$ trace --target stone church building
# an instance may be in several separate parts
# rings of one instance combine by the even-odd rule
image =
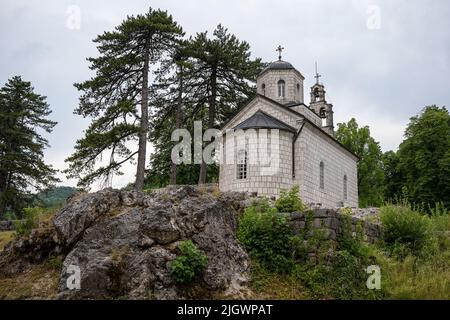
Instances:
[[[281,49],[279,59],[266,67],[257,77],[257,94],[255,98],[236,113],[221,129],[223,137],[221,158],[232,155],[234,161],[220,161],[219,186],[221,191],[245,191],[271,197],[278,197],[281,190],[299,186],[301,199],[307,204],[329,208],[347,206],[358,207],[357,166],[358,157],[334,138],[333,105],[326,101],[325,88],[319,81],[319,76],[316,71],[317,82],[311,87],[309,106],[304,103],[304,76],[288,62],[281,60]],[[261,142],[269,144],[271,139],[278,139],[276,170],[265,170],[267,157],[261,157]],[[245,131],[245,139],[238,142],[235,136],[224,134],[231,129]],[[248,161],[254,155],[258,161]],[[271,152],[270,144],[267,149]],[[269,156],[271,162],[275,161]],[[278,129],[274,135],[274,129]],[[252,134],[247,135],[251,130]]]

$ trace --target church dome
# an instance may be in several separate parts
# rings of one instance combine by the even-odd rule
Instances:
[[[291,63],[282,60],[278,60],[271,63],[265,68],[262,70],[261,74],[269,70],[282,70],[295,69]]]

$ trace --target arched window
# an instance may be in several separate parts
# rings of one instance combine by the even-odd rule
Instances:
[[[299,101],[300,99],[300,85],[298,82],[296,86],[297,90],[297,95]]]
[[[320,188],[323,189],[324,189],[324,164],[322,160],[320,163]]]
[[[263,82],[262,87],[262,93],[265,97],[266,94],[266,90],[265,92],[266,88],[266,86]]]
[[[246,179],[247,177],[247,151],[245,150],[241,150],[238,152],[237,159],[237,179]]]
[[[283,80],[279,80],[278,83],[278,97],[283,98],[285,97],[285,81]]]
[[[343,180],[343,191],[344,201],[348,200],[347,199],[347,177],[348,176],[344,175]]]

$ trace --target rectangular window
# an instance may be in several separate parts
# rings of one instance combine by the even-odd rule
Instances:
[[[320,188],[323,189],[324,189],[324,164],[321,160],[320,165]]]
[[[348,200],[347,199],[347,177],[348,176],[344,175],[343,181],[343,185],[344,201]]]
[[[237,165],[237,179],[246,179],[247,177],[247,167],[248,163],[247,158],[247,151],[245,150],[240,150],[238,154]]]

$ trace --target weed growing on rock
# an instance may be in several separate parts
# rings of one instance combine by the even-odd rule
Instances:
[[[191,240],[187,240],[180,243],[179,249],[181,253],[170,265],[170,271],[172,276],[177,283],[183,284],[191,282],[197,276],[203,272],[205,268],[207,263],[207,259],[206,255],[199,250]]]

